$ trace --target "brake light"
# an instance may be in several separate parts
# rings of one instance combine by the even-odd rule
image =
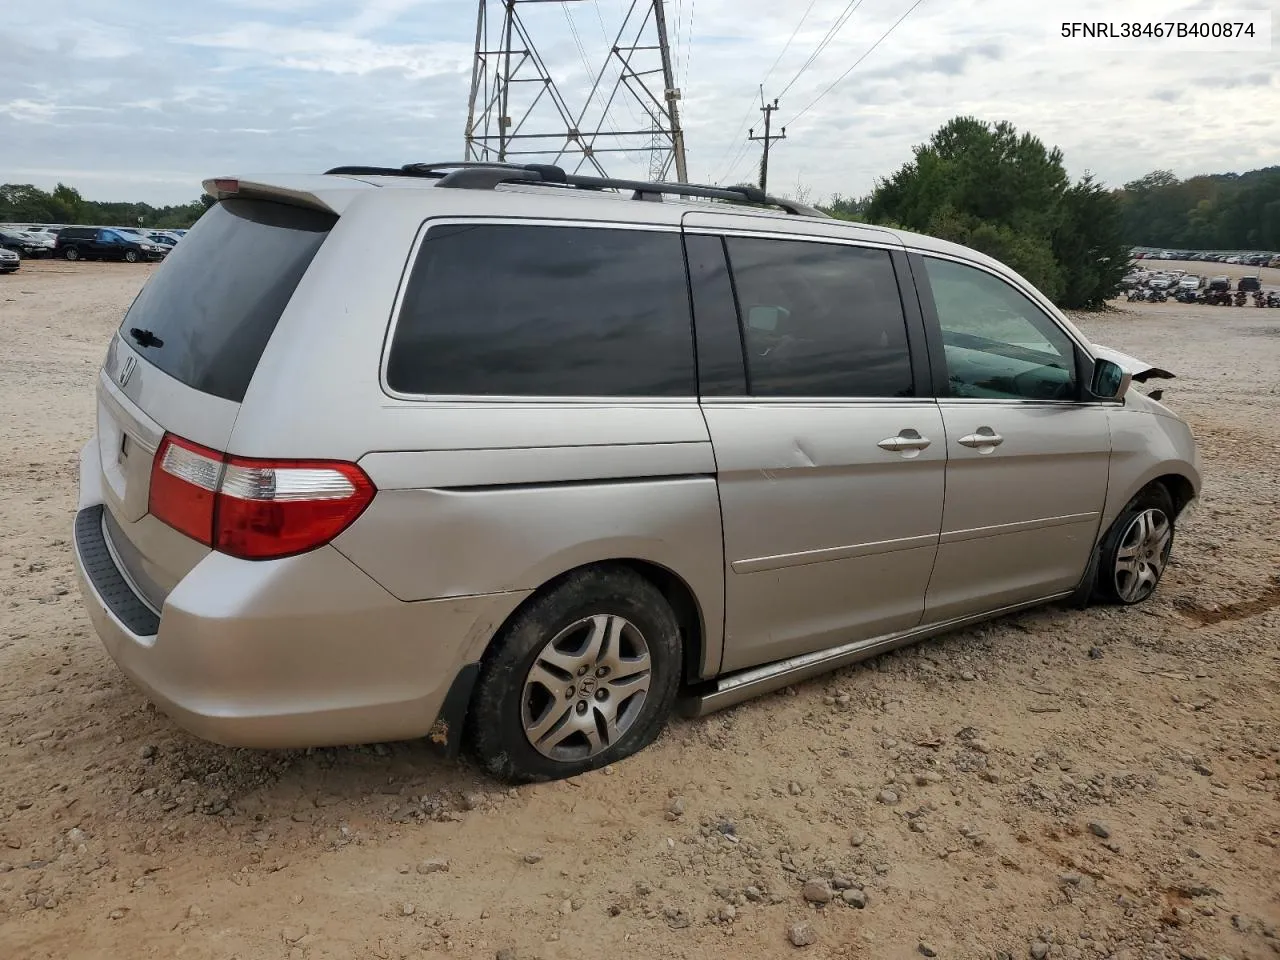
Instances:
[[[164,522],[220,552],[245,559],[271,559],[307,552],[326,544],[347,528],[370,503],[377,489],[356,464],[334,461],[267,460],[227,456],[167,434],[153,463],[150,511]]]
[[[333,462],[264,461],[230,457],[227,462],[215,513],[216,550],[247,559],[263,559],[306,552],[329,542],[350,525],[369,504],[375,491],[372,483],[356,464]]]
[[[239,180],[231,178],[217,178],[212,181],[216,194],[220,200],[235,196],[239,191]]]
[[[216,495],[222,476],[224,458],[221,453],[166,433],[153,460],[149,496],[149,511],[170,526],[208,546],[213,546],[213,525]]]

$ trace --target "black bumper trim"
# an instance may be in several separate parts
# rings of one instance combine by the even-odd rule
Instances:
[[[138,636],[154,636],[158,631],[160,619],[137,595],[120,572],[108,548],[103,530],[103,505],[95,505],[80,511],[76,516],[74,528],[75,547],[86,577],[111,612],[129,631]]]

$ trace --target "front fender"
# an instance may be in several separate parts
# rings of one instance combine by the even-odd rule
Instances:
[[[1189,428],[1182,420],[1126,405],[1111,412],[1109,416],[1112,438],[1112,453],[1107,495],[1099,533],[1103,535],[1126,505],[1136,494],[1155,480],[1169,476],[1181,477],[1189,483],[1195,496],[1199,496],[1202,483],[1199,454]]]

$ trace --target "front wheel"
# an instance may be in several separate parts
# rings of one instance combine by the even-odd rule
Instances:
[[[1171,496],[1162,485],[1157,484],[1143,490],[1126,506],[1102,542],[1098,569],[1097,594],[1104,601],[1133,606],[1146,600],[1155,592],[1171,555],[1175,531],[1175,512]]]
[[[468,716],[468,743],[482,766],[493,775],[512,781],[554,780],[601,767],[631,755],[649,745],[661,731],[674,705],[682,660],[680,630],[671,607],[654,584],[623,566],[576,571],[527,605],[502,631],[485,661]]]
[[[136,263],[139,259],[139,255],[137,251],[132,249],[129,249],[124,252],[123,257],[126,262],[131,263]]]

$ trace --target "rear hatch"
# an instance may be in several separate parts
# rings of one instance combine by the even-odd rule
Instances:
[[[160,266],[129,309],[110,346],[98,386],[97,430],[106,532],[115,560],[139,594],[158,612],[170,590],[210,549],[148,513],[153,462],[166,432],[214,451],[225,451],[248,385],[275,327],[307,269],[338,218],[330,212],[259,199],[227,199],[211,207]]]

